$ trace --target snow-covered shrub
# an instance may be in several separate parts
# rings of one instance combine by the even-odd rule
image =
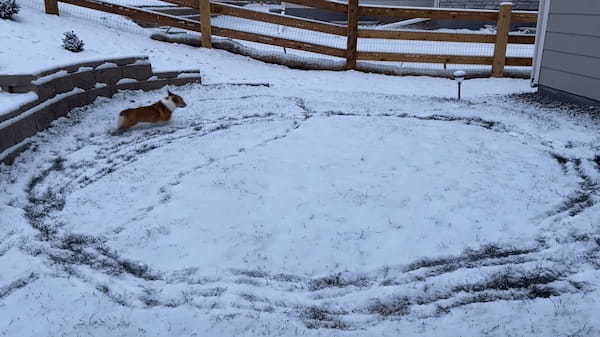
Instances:
[[[79,52],[83,51],[84,43],[83,41],[79,39],[76,34],[73,31],[69,32],[65,32],[64,34],[62,47],[72,52]]]
[[[12,19],[13,15],[17,14],[19,11],[20,7],[16,2],[15,0],[0,0],[0,18],[3,19]]]

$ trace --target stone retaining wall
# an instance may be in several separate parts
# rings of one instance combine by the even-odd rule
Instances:
[[[67,115],[72,109],[93,103],[97,97],[112,97],[118,90],[154,90],[169,85],[179,86],[191,83],[202,83],[199,71],[154,72],[146,56],[100,60],[70,65],[50,69],[34,74],[0,75],[0,87],[3,91],[11,93],[35,92],[38,98],[25,103],[10,111],[0,112],[0,161],[10,165],[16,156],[28,146],[28,138],[49,127],[50,123],[56,119]]]

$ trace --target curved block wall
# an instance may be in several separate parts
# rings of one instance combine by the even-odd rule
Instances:
[[[10,164],[18,154],[28,146],[28,138],[47,128],[53,120],[67,115],[69,111],[75,108],[90,104],[98,97],[111,97],[119,90],[152,90],[161,88],[167,85],[183,85],[191,83],[201,83],[200,71],[181,71],[154,73],[146,56],[108,59],[75,64],[50,69],[34,74],[0,75],[0,87],[4,92],[15,93],[34,92],[38,98],[22,104],[18,107],[9,111],[0,112],[0,161]]]

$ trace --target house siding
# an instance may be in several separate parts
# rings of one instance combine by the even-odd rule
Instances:
[[[596,101],[600,101],[600,0],[552,0],[549,13],[545,40],[542,57],[539,83],[541,92],[547,91],[548,93],[559,92],[571,94]]]

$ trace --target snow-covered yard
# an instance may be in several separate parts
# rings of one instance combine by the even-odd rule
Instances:
[[[21,19],[27,22],[34,22],[54,25],[57,21],[64,25],[64,16],[72,20],[62,30],[73,29],[68,26],[77,27],[78,32],[85,41],[94,40],[92,45],[88,45],[88,50],[101,54],[127,53],[127,49],[119,48],[120,39],[112,39],[114,35],[132,34],[138,37],[127,41],[140,49],[142,44],[147,45],[147,41],[140,42],[139,35],[163,34],[165,29],[144,29],[121,17],[61,3],[59,7],[62,19],[43,14],[43,3],[36,0],[21,0],[25,7],[38,9]],[[488,56],[493,56],[494,43],[474,43],[389,40],[359,38],[357,50],[367,52],[389,52],[415,54]],[[346,47],[345,37],[238,18],[231,16],[220,15],[213,18],[210,24],[219,27],[312,43],[342,49]],[[384,62],[358,61],[362,68],[381,73],[424,74],[447,75],[456,70],[465,70],[470,73],[477,74],[488,73],[492,67],[487,65],[463,65],[405,62]],[[234,40],[239,47],[252,55],[261,56],[269,55],[278,59],[299,60],[309,64],[317,64],[326,69],[344,68],[345,59],[336,57],[240,40]],[[26,44],[11,51],[13,55],[20,54],[20,49],[25,48],[22,57],[32,60],[34,64],[54,58],[59,45],[52,45],[50,53],[46,50],[32,50]],[[28,40],[35,44],[46,39],[56,39],[54,30],[39,31],[33,36],[28,36],[27,31],[12,32],[17,27],[9,27],[9,31],[3,32],[8,36],[16,34],[15,39]],[[533,57],[533,45],[521,44],[509,44],[507,51],[508,57]],[[106,0],[106,2],[129,6],[167,4],[158,0]],[[531,67],[520,67],[508,66],[505,70],[516,76],[522,77],[528,75]],[[170,38],[185,37],[198,38],[198,33],[184,34],[184,30],[168,28]],[[460,30],[440,30],[444,32],[494,34],[493,30],[474,31],[464,29]],[[258,11],[267,11],[269,7],[264,5],[256,5],[247,7]],[[19,71],[18,65],[11,65],[2,71]],[[92,28],[100,22],[104,25],[102,31]],[[61,55],[60,58],[63,62],[73,56]],[[213,36],[214,41],[230,40]],[[158,50],[154,50],[150,53],[163,54]],[[85,25],[75,25],[78,20]],[[22,62],[29,68],[31,63]],[[381,29],[390,29],[384,25]],[[161,58],[164,62],[170,58]],[[363,28],[373,28],[371,25]]]
[[[33,146],[11,166],[0,166],[0,333],[7,336],[257,336],[591,336],[599,334],[600,218],[600,125],[586,116],[572,116],[568,110],[532,104],[510,94],[531,92],[528,81],[507,79],[470,80],[464,84],[465,101],[454,101],[455,84],[450,80],[421,77],[390,77],[352,72],[304,72],[261,63],[227,53],[159,43],[145,38],[134,29],[121,31],[71,16],[48,17],[26,7],[21,23],[0,21],[0,33],[10,46],[0,54],[2,67],[14,72],[97,57],[148,54],[159,70],[200,68],[206,84],[174,89],[189,103],[166,125],[141,125],[119,136],[111,135],[119,110],[156,101],[164,92],[124,92],[76,111],[33,139]],[[81,54],[65,54],[51,38],[74,28],[89,48]],[[250,82],[266,82],[269,86],[238,85]],[[11,102],[10,95],[4,94],[1,101]]]

